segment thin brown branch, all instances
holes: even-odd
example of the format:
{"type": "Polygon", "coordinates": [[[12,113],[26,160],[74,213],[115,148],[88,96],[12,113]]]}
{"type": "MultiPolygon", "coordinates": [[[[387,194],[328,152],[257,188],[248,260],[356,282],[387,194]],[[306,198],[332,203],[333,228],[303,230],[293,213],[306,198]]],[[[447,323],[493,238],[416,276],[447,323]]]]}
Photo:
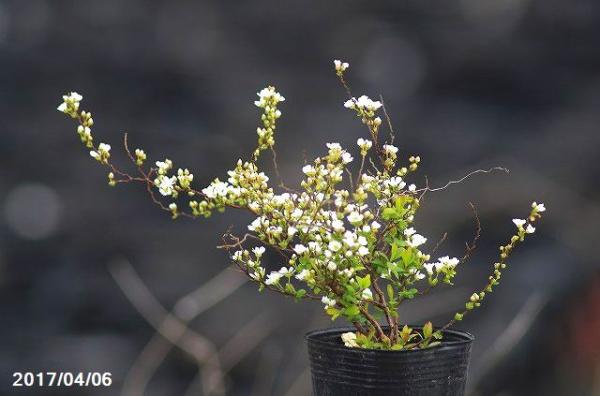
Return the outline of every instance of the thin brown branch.
{"type": "Polygon", "coordinates": [[[466,243],[465,253],[463,257],[461,258],[460,263],[466,262],[470,257],[472,253],[476,248],[476,244],[481,235],[481,225],[479,217],[475,205],[469,201],[469,205],[473,211],[476,227],[476,231],[471,243],[466,243]]]}
{"type": "Polygon", "coordinates": [[[416,190],[419,192],[424,191],[431,192],[440,191],[445,189],[454,184],[458,184],[477,174],[483,173],[486,174],[491,173],[495,171],[502,171],[508,174],[510,171],[504,167],[496,166],[486,170],[482,169],[478,169],[469,173],[461,178],[457,180],[453,180],[448,182],[444,186],[432,189],[428,187],[424,189],[416,190]]]}

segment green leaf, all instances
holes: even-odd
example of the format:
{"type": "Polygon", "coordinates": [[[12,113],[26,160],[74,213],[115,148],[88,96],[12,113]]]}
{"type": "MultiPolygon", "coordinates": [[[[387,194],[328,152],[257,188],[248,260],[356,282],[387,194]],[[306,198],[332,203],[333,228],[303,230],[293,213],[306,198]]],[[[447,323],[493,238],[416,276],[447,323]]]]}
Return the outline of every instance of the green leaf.
{"type": "Polygon", "coordinates": [[[390,259],[392,261],[396,261],[400,256],[401,258],[401,250],[399,246],[395,243],[394,242],[391,246],[391,250],[390,259]]]}
{"type": "Polygon", "coordinates": [[[365,289],[370,287],[371,285],[371,283],[370,274],[368,274],[364,277],[362,277],[356,276],[356,279],[361,289],[365,289]]]}
{"type": "Polygon", "coordinates": [[[430,321],[426,323],[425,324],[423,327],[423,335],[425,339],[428,339],[432,337],[433,331],[433,326],[431,322],[430,321]]]}
{"type": "Polygon", "coordinates": [[[388,284],[386,288],[387,290],[388,298],[391,300],[393,300],[395,296],[395,293],[393,288],[391,284],[388,284]]]}
{"type": "Polygon", "coordinates": [[[341,314],[340,310],[337,309],[333,307],[329,307],[326,309],[326,313],[330,315],[332,317],[332,321],[336,319],[341,314]]]}
{"type": "Polygon", "coordinates": [[[418,290],[416,288],[412,288],[408,290],[404,290],[400,292],[401,297],[404,298],[409,299],[413,299],[416,294],[417,294],[418,290]]]}
{"type": "Polygon", "coordinates": [[[400,217],[398,214],[396,209],[394,208],[385,208],[382,212],[382,218],[387,221],[393,220],[398,218],[400,217]]]}
{"type": "Polygon", "coordinates": [[[358,306],[354,305],[353,305],[344,309],[344,314],[349,317],[353,317],[358,315],[360,314],[360,310],[358,306]]]}

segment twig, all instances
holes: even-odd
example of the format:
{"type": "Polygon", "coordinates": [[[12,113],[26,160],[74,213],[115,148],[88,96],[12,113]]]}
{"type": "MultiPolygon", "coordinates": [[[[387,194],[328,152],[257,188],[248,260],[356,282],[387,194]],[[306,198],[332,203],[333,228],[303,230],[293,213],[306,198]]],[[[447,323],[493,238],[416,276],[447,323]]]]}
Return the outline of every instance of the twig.
{"type": "Polygon", "coordinates": [[[458,184],[464,181],[474,175],[481,173],[491,173],[495,171],[502,171],[508,174],[509,170],[506,168],[497,166],[486,170],[480,169],[471,172],[466,175],[460,179],[450,181],[445,185],[441,187],[430,189],[432,188],[426,187],[427,188],[417,190],[417,192],[425,191],[429,192],[433,192],[443,190],[454,184],[458,184]]]}
{"type": "Polygon", "coordinates": [[[475,235],[473,239],[470,244],[466,242],[466,248],[464,256],[461,258],[460,263],[466,262],[470,257],[472,253],[476,248],[476,244],[481,235],[481,225],[479,217],[476,208],[473,203],[469,202],[469,204],[473,212],[475,220],[476,226],[476,230],[475,235]]]}
{"type": "Polygon", "coordinates": [[[382,104],[383,113],[390,131],[390,144],[393,144],[395,139],[395,134],[391,121],[391,119],[387,111],[387,109],[382,95],[380,93],[379,97],[382,104]]]}

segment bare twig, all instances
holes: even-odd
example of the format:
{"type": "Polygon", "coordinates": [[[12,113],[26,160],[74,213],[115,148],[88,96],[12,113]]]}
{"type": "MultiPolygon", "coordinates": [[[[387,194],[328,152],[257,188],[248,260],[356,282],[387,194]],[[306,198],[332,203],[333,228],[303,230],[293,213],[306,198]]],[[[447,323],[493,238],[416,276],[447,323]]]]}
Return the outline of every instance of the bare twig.
{"type": "Polygon", "coordinates": [[[383,113],[387,123],[390,133],[389,131],[390,137],[390,144],[393,144],[395,139],[395,132],[392,125],[390,116],[389,115],[382,95],[380,93],[379,97],[382,104],[383,113]]]}
{"type": "Polygon", "coordinates": [[[475,220],[476,227],[476,231],[473,239],[470,244],[466,242],[466,248],[464,256],[461,258],[460,263],[466,262],[470,257],[472,253],[476,248],[476,244],[481,235],[481,225],[479,217],[475,205],[469,201],[469,205],[473,212],[475,220]]]}
{"type": "Polygon", "coordinates": [[[440,191],[445,189],[454,184],[458,184],[477,174],[483,173],[488,174],[486,173],[491,173],[495,171],[502,171],[508,174],[509,170],[506,168],[498,166],[486,170],[480,169],[471,172],[459,179],[450,181],[445,185],[441,187],[431,189],[433,188],[425,187],[427,188],[417,190],[417,192],[425,191],[426,192],[431,192],[440,191]]]}

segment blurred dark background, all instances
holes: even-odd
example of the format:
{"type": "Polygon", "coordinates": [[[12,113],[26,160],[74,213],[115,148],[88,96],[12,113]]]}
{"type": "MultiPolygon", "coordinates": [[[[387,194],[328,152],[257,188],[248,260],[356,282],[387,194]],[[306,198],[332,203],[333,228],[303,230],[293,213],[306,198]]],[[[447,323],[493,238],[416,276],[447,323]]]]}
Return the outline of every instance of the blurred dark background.
{"type": "Polygon", "coordinates": [[[475,176],[462,184],[428,196],[416,224],[432,242],[448,231],[443,253],[459,256],[475,231],[468,201],[477,206],[484,231],[474,258],[459,271],[456,288],[444,288],[401,311],[406,322],[443,324],[487,276],[500,245],[513,229],[510,219],[526,214],[533,199],[549,207],[534,237],[515,253],[501,285],[481,310],[457,326],[476,335],[470,375],[472,395],[600,395],[600,276],[597,250],[600,215],[600,3],[592,0],[331,1],[171,2],[133,0],[73,1],[12,0],[0,2],[0,381],[2,394],[85,395],[141,394],[154,395],[201,394],[211,387],[217,395],[308,395],[311,387],[303,336],[307,330],[334,325],[323,315],[321,304],[301,304],[256,290],[227,268],[227,255],[214,247],[229,224],[244,224],[249,218],[232,212],[203,221],[173,220],[155,208],[139,186],[107,187],[105,173],[80,144],[72,123],[55,110],[63,93],[74,90],[84,95],[83,108],[94,112],[96,141],[111,142],[116,163],[127,164],[119,142],[128,131],[132,147],[143,147],[153,161],[168,157],[194,172],[196,187],[225,174],[239,157],[247,157],[254,146],[259,110],[253,106],[256,90],[273,83],[286,98],[277,138],[280,167],[289,184],[298,183],[302,158],[320,155],[329,140],[350,147],[365,133],[358,120],[342,106],[345,96],[333,72],[332,60],[338,58],[352,63],[347,75],[356,94],[383,95],[395,127],[402,157],[419,153],[424,163],[415,182],[440,186],[475,169],[506,165],[512,173],[475,176]],[[109,388],[12,389],[13,371],[111,371],[114,384],[109,388]],[[165,313],[173,308],[180,321],[163,321],[165,313]],[[156,335],[156,326],[181,349],[156,335]]]}

